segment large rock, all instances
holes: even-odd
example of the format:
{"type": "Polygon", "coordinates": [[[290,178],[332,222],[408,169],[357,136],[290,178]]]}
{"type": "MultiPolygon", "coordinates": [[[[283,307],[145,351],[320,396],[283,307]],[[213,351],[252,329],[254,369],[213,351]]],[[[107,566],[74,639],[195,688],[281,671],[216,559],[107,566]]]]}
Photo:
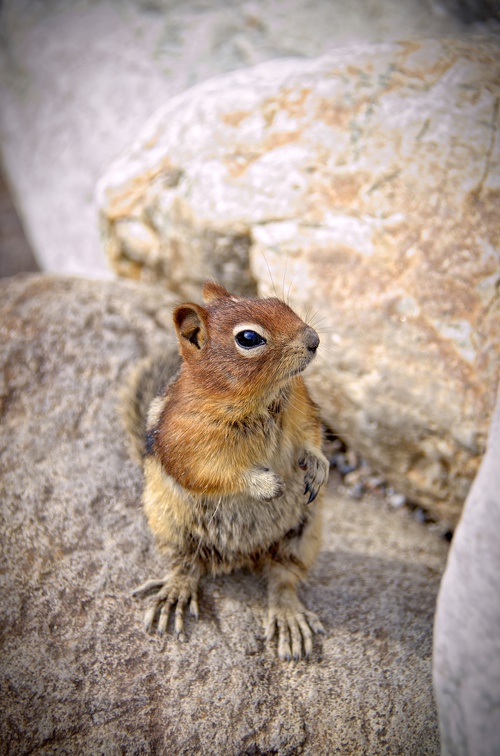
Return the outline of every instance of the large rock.
{"type": "Polygon", "coordinates": [[[440,718],[443,756],[497,756],[500,752],[500,731],[498,714],[500,705],[500,589],[498,577],[500,573],[500,550],[497,545],[500,524],[500,391],[488,442],[488,448],[465,505],[462,517],[455,533],[440,591],[434,633],[434,679],[440,718]]]}
{"type": "Polygon", "coordinates": [[[465,30],[464,24],[434,2],[417,3],[413,0],[372,0],[349,4],[342,0],[323,0],[311,9],[310,0],[289,0],[278,3],[274,0],[221,0],[172,2],[168,0],[94,0],[40,2],[36,0],[2,0],[0,14],[0,148],[3,163],[16,199],[17,207],[42,269],[59,272],[110,276],[100,245],[93,194],[97,179],[107,165],[129,144],[148,118],[166,98],[214,75],[282,56],[314,57],[339,45],[412,36],[454,36],[465,30]]]}
{"type": "Polygon", "coordinates": [[[214,277],[232,289],[249,291],[257,280],[260,293],[269,293],[275,285],[297,307],[314,314],[323,325],[324,358],[315,365],[313,387],[327,420],[399,489],[453,526],[480,460],[499,375],[500,353],[499,262],[500,140],[496,138],[500,89],[500,46],[481,41],[410,42],[341,50],[319,60],[274,62],[208,82],[168,102],[148,124],[140,137],[100,182],[98,192],[106,250],[116,270],[126,275],[164,280],[185,297],[196,297],[203,278],[214,277]]]}
{"type": "Polygon", "coordinates": [[[130,597],[132,589],[147,576],[163,574],[164,564],[155,549],[139,504],[142,474],[127,456],[117,406],[118,390],[131,363],[151,349],[172,346],[169,322],[170,297],[160,290],[125,282],[109,283],[36,276],[0,282],[0,520],[2,592],[1,612],[2,640],[0,728],[4,753],[83,754],[252,754],[263,753],[327,755],[340,751],[351,754],[439,753],[439,740],[431,677],[432,624],[436,592],[447,549],[444,542],[402,510],[388,511],[374,501],[355,502],[335,496],[334,480],[327,491],[324,546],[309,579],[306,601],[322,617],[326,630],[310,662],[289,665],[278,662],[275,648],[265,648],[261,629],[265,611],[265,587],[251,575],[242,574],[203,583],[199,623],[189,622],[187,645],[143,633],[143,603],[130,597]]]}
{"type": "MultiPolygon", "coordinates": [[[[311,367],[309,385],[327,423],[408,498],[421,505],[444,526],[454,527],[483,453],[500,370],[500,316],[497,293],[491,291],[483,301],[480,290],[452,278],[431,267],[432,259],[425,262],[425,254],[405,269],[400,254],[396,260],[385,259],[384,251],[376,252],[368,259],[336,242],[327,232],[322,246],[319,232],[296,228],[289,239],[281,238],[274,248],[261,246],[255,254],[256,266],[275,281],[290,280],[284,294],[294,307],[316,326],[322,339],[322,355],[311,367]]],[[[262,294],[272,294],[273,287],[267,283],[259,288],[262,294]]],[[[435,266],[448,262],[436,249],[435,266]]],[[[471,261],[479,276],[481,263],[471,261]]]]}

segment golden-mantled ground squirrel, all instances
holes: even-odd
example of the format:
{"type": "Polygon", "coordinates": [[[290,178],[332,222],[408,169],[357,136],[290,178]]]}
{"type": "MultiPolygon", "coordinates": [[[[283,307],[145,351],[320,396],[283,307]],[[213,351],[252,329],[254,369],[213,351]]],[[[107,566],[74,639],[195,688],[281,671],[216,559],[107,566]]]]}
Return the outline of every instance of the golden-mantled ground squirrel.
{"type": "Polygon", "coordinates": [[[318,334],[278,298],[256,299],[235,297],[218,284],[208,281],[203,288],[204,307],[190,303],[177,306],[173,316],[182,359],[179,371],[154,399],[158,364],[140,365],[128,387],[125,418],[144,468],[143,504],[148,521],[161,549],[167,554],[169,567],[163,579],[149,580],[135,591],[135,595],[155,594],[145,617],[146,628],[166,632],[170,613],[174,612],[174,633],[183,639],[184,610],[189,605],[191,615],[198,616],[197,592],[199,580],[205,574],[219,575],[243,567],[262,570],[268,579],[268,613],[266,639],[271,640],[277,630],[280,659],[308,657],[312,649],[312,634],[324,631],[318,617],[303,606],[297,595],[297,584],[304,578],[319,549],[321,530],[320,488],[327,481],[329,465],[321,450],[320,417],[300,375],[314,357],[319,344],[318,334]],[[144,407],[152,398],[146,420],[144,407]]]}

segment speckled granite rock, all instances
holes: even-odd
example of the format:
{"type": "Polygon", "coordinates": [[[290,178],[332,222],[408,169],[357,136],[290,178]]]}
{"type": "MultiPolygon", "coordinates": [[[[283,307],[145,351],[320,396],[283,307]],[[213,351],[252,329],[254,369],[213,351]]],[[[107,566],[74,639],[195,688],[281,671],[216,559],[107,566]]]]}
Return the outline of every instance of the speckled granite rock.
{"type": "Polygon", "coordinates": [[[265,604],[265,589],[255,576],[240,574],[203,583],[199,622],[187,624],[188,644],[146,635],[142,628],[143,605],[129,595],[138,582],[164,571],[139,506],[141,474],[126,454],[117,407],[117,391],[131,363],[152,348],[172,346],[169,322],[170,297],[160,290],[133,284],[35,276],[0,281],[0,572],[2,576],[0,681],[2,753],[246,754],[269,753],[327,756],[337,751],[352,754],[440,753],[431,677],[431,641],[435,596],[448,547],[438,536],[414,521],[406,510],[387,511],[379,502],[346,500],[336,495],[333,480],[327,497],[324,545],[306,589],[309,606],[320,614],[327,630],[308,664],[283,665],[261,639],[265,604]]]}
{"type": "Polygon", "coordinates": [[[232,289],[251,290],[255,279],[261,293],[272,291],[271,278],[296,307],[314,312],[324,325],[325,359],[313,367],[315,393],[330,423],[404,494],[430,509],[435,517],[454,526],[480,460],[499,375],[500,353],[500,239],[496,208],[500,199],[500,142],[497,138],[500,94],[500,46],[484,41],[435,40],[344,49],[316,61],[276,61],[210,81],[168,102],[149,123],[138,140],[107,173],[98,188],[106,248],[114,266],[121,274],[164,279],[171,288],[193,298],[205,277],[214,277],[232,289]]]}

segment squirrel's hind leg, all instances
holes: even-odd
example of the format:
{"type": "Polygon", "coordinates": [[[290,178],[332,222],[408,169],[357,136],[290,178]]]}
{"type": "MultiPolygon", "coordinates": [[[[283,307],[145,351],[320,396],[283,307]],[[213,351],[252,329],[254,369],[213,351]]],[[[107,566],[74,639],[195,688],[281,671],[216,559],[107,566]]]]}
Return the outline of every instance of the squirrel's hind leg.
{"type": "Polygon", "coordinates": [[[154,595],[151,604],[144,616],[144,624],[147,631],[152,631],[157,623],[157,632],[161,635],[166,633],[170,615],[175,605],[174,620],[174,633],[179,640],[185,640],[184,631],[184,616],[185,608],[189,605],[190,614],[198,619],[198,600],[197,595],[199,582],[202,571],[198,568],[187,569],[179,567],[174,568],[161,579],[150,579],[133,591],[133,596],[144,596],[154,591],[154,595]]]}
{"type": "Polygon", "coordinates": [[[283,660],[307,658],[312,654],[313,634],[325,632],[321,622],[315,613],[307,610],[301,602],[297,594],[297,586],[306,576],[307,571],[312,565],[320,548],[321,536],[321,498],[312,505],[307,505],[304,523],[292,537],[283,539],[277,553],[269,557],[265,567],[268,580],[268,615],[266,629],[266,640],[270,641],[277,632],[278,638],[278,656],[283,660]]]}
{"type": "Polygon", "coordinates": [[[268,567],[268,615],[266,629],[266,641],[271,641],[277,632],[278,638],[278,654],[280,659],[288,661],[292,659],[297,661],[304,657],[308,658],[312,652],[312,641],[313,633],[324,633],[324,629],[317,615],[304,607],[297,595],[297,585],[303,574],[297,574],[293,564],[289,566],[272,562],[268,567]]]}

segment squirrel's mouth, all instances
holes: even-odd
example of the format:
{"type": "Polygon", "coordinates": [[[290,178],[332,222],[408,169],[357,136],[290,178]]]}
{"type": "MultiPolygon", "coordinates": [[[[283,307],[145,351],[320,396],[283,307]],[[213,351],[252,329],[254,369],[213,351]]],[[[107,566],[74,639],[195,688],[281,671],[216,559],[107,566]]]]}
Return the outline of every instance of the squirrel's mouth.
{"type": "Polygon", "coordinates": [[[289,377],[291,378],[303,372],[308,366],[312,360],[315,354],[310,355],[312,356],[307,356],[303,358],[302,364],[296,367],[289,373],[289,377]]]}

